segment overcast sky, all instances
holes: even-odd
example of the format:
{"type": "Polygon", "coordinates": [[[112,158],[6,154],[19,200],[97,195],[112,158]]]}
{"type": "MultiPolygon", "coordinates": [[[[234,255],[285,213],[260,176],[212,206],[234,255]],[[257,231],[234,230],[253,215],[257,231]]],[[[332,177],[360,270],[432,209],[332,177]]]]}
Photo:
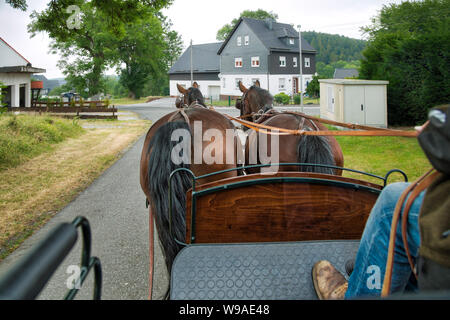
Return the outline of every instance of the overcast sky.
{"type": "MultiPolygon", "coordinates": [[[[376,15],[383,5],[393,3],[401,3],[401,0],[265,0],[175,0],[173,5],[168,9],[164,10],[165,15],[171,19],[174,29],[181,35],[186,48],[192,38],[194,44],[216,42],[215,37],[218,29],[238,16],[243,10],[256,10],[260,8],[267,11],[272,11],[279,16],[278,22],[301,25],[303,31],[314,31],[344,35],[349,37],[363,39],[360,27],[370,24],[370,19],[376,15]]],[[[62,77],[63,75],[56,65],[59,57],[48,53],[49,38],[44,34],[39,34],[31,40],[26,28],[30,20],[29,15],[34,10],[40,11],[44,9],[49,0],[36,0],[28,1],[29,7],[27,12],[12,9],[4,0],[0,0],[0,36],[4,39],[36,67],[47,69],[46,78],[62,77]]]]}

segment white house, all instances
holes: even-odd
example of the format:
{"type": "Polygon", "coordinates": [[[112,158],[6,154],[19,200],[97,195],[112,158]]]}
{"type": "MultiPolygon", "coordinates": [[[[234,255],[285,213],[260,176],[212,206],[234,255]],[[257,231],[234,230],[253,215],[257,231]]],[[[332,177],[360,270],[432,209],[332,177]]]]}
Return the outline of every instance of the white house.
{"type": "Polygon", "coordinates": [[[315,65],[316,50],[302,37],[301,41],[302,51],[302,61],[300,62],[300,52],[299,34],[291,25],[277,22],[270,19],[262,20],[253,19],[245,17],[240,19],[218,51],[220,58],[221,98],[242,96],[237,84],[241,81],[247,87],[252,85],[257,79],[260,83],[261,87],[268,90],[273,95],[284,93],[291,96],[297,94],[301,91],[300,64],[302,64],[303,92],[316,72],[315,65]]]}
{"type": "Polygon", "coordinates": [[[171,96],[178,95],[176,84],[178,83],[187,88],[191,85],[191,49],[192,51],[192,58],[193,80],[197,82],[204,97],[225,99],[238,97],[242,95],[238,86],[239,81],[248,87],[258,80],[262,88],[269,90],[271,94],[275,95],[282,92],[292,96],[301,92],[301,81],[302,81],[304,92],[316,71],[315,63],[316,51],[302,36],[302,80],[300,78],[300,53],[299,33],[289,24],[278,23],[269,19],[265,21],[242,17],[224,42],[190,46],[182,55],[169,71],[171,96]]]}
{"type": "Polygon", "coordinates": [[[4,90],[4,102],[7,106],[16,107],[31,107],[31,75],[35,73],[45,73],[45,69],[36,68],[32,67],[31,63],[19,53],[3,39],[0,36],[0,80],[6,88],[4,90]]]}
{"type": "Polygon", "coordinates": [[[189,46],[186,50],[174,64],[169,71],[170,87],[170,95],[173,96],[179,95],[176,85],[179,84],[188,89],[191,85],[191,49],[192,51],[192,59],[193,81],[197,82],[200,90],[205,98],[209,99],[211,97],[215,100],[219,100],[220,90],[220,80],[218,76],[220,67],[220,57],[217,53],[222,43],[209,43],[189,46]]]}

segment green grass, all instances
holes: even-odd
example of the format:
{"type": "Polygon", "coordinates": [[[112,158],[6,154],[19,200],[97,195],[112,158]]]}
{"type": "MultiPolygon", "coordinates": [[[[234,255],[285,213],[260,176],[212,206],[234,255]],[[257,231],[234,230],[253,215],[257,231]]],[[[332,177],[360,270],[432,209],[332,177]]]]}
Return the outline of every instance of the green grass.
{"type": "Polygon", "coordinates": [[[139,99],[123,98],[113,99],[110,101],[110,105],[120,106],[121,105],[125,105],[138,104],[145,103],[151,98],[156,98],[154,97],[143,97],[139,99]]]}
{"type": "MultiPolygon", "coordinates": [[[[355,169],[378,175],[383,176],[391,169],[400,169],[406,173],[410,181],[414,181],[428,170],[431,166],[416,139],[412,138],[396,137],[351,137],[341,136],[336,138],[342,148],[344,155],[344,167],[355,169]]],[[[395,174],[389,179],[389,183],[396,181],[403,181],[400,174],[395,174]]],[[[357,175],[346,173],[344,175],[350,177],[358,177],[357,175]]],[[[375,182],[377,180],[370,180],[375,182]]]]}
{"type": "Polygon", "coordinates": [[[3,114],[0,118],[0,171],[8,168],[15,167],[34,157],[52,149],[52,146],[63,141],[68,138],[77,136],[84,132],[84,129],[79,126],[76,121],[47,116],[21,115],[3,114]]]}

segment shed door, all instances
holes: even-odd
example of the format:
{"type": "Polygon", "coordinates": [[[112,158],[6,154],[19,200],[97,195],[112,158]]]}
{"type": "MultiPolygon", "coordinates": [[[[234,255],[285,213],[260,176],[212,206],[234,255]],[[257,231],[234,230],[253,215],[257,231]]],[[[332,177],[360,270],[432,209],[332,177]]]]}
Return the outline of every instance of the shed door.
{"type": "Polygon", "coordinates": [[[385,97],[386,97],[383,86],[369,85],[371,86],[365,86],[365,123],[368,125],[384,125],[386,120],[385,107],[385,97]]]}
{"type": "Polygon", "coordinates": [[[360,124],[365,124],[365,93],[364,86],[360,85],[351,85],[345,86],[344,107],[344,121],[349,123],[360,124]]]}
{"type": "Polygon", "coordinates": [[[328,111],[334,113],[335,98],[334,95],[334,87],[330,85],[328,87],[327,97],[328,95],[328,111]]]}
{"type": "Polygon", "coordinates": [[[213,98],[213,100],[219,100],[220,92],[220,86],[208,86],[208,98],[213,98]]]}

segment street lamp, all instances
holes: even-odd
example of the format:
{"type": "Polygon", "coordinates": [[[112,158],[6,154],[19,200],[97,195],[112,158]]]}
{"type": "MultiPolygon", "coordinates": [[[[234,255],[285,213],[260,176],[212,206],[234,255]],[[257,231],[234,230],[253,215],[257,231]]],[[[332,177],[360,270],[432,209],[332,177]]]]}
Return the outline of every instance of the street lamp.
{"type": "Polygon", "coordinates": [[[301,30],[301,25],[297,25],[299,34],[299,57],[300,75],[300,87],[301,93],[300,91],[301,99],[301,103],[302,113],[304,112],[303,99],[303,78],[302,67],[303,63],[302,54],[302,49],[301,30]]]}
{"type": "Polygon", "coordinates": [[[190,45],[190,72],[191,88],[193,85],[193,42],[191,38],[190,45]]]}

